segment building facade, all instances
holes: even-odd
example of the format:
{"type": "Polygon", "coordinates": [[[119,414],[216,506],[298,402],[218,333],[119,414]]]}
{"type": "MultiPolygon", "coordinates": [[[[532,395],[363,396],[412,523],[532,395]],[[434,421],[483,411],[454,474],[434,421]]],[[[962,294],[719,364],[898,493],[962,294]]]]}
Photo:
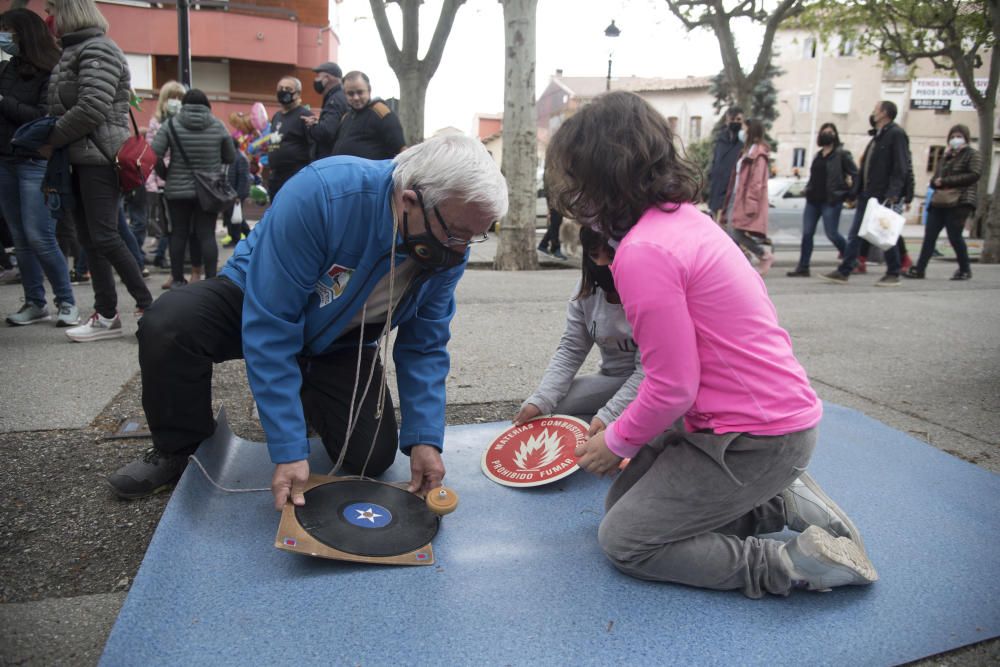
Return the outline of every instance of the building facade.
{"type": "MultiPolygon", "coordinates": [[[[274,97],[277,83],[282,76],[295,76],[303,82],[303,101],[317,109],[323,101],[312,89],[313,67],[323,62],[336,60],[339,42],[330,22],[331,3],[324,0],[243,0],[210,7],[191,0],[190,21],[190,40],[192,60],[192,84],[205,92],[211,101],[213,114],[227,123],[231,112],[248,112],[253,102],[263,102],[271,115],[279,108],[274,97]]],[[[176,2],[145,2],[137,0],[97,0],[97,6],[110,24],[109,35],[125,53],[130,66],[133,88],[145,101],[136,117],[144,125],[154,111],[159,88],[164,83],[178,78],[178,24],[176,2]]],[[[28,7],[44,17],[44,0],[31,0],[28,7]]]]}
{"type": "Polygon", "coordinates": [[[923,196],[946,144],[948,129],[958,123],[967,124],[972,134],[974,147],[994,150],[993,169],[989,183],[994,183],[998,159],[993,137],[979,138],[977,113],[958,93],[950,103],[945,103],[947,82],[954,77],[949,73],[935,72],[929,64],[885,66],[875,56],[859,54],[851,42],[834,41],[825,45],[808,32],[796,30],[779,30],[775,39],[775,64],[785,72],[775,82],[779,100],[779,116],[772,127],[772,135],[778,143],[774,166],[779,175],[808,177],[809,168],[817,147],[816,138],[819,126],[826,122],[834,123],[845,146],[859,159],[869,140],[869,116],[878,100],[894,101],[899,111],[896,120],[909,135],[917,196],[923,196]],[[926,92],[927,88],[939,85],[940,92],[926,92]]]}

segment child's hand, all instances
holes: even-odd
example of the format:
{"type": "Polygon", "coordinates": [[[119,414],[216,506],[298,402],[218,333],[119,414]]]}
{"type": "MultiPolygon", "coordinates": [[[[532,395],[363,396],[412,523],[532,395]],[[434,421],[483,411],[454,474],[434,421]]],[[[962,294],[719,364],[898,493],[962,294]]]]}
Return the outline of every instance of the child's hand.
{"type": "Polygon", "coordinates": [[[606,424],[602,420],[595,416],[592,420],[589,427],[588,434],[591,437],[602,431],[606,430],[606,424]]]}
{"type": "Polygon", "coordinates": [[[526,403],[515,416],[512,421],[514,425],[518,426],[532,419],[541,415],[541,409],[534,405],[535,404],[526,403]]]}
{"type": "Polygon", "coordinates": [[[602,477],[616,473],[622,459],[611,451],[605,443],[604,430],[591,437],[585,444],[576,448],[575,455],[578,459],[579,466],[588,472],[602,477]]]}

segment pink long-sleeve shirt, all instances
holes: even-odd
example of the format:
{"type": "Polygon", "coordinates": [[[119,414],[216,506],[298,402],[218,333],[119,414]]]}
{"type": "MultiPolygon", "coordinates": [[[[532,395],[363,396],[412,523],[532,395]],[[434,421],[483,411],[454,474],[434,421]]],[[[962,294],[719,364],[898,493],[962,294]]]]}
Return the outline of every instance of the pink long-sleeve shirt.
{"type": "Polygon", "coordinates": [[[741,432],[759,435],[779,435],[810,429],[821,420],[822,406],[793,352],[789,334],[779,326],[777,315],[762,280],[733,241],[716,223],[688,203],[669,213],[655,208],[648,210],[619,244],[611,269],[646,372],[636,398],[606,430],[605,444],[618,456],[633,457],[643,445],[669,428],[682,415],[689,431],[709,429],[717,433],[741,432]]]}

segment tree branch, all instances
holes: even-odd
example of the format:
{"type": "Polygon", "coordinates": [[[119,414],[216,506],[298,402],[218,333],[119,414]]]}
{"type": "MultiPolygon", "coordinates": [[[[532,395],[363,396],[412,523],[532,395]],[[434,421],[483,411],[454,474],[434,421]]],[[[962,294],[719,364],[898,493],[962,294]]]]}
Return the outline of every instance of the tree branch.
{"type": "Polygon", "coordinates": [[[401,52],[397,44],[387,17],[385,9],[386,3],[381,0],[369,0],[373,16],[388,63],[395,73],[400,68],[401,52]]]}
{"type": "Polygon", "coordinates": [[[458,9],[466,0],[445,0],[442,6],[440,15],[429,47],[422,62],[421,70],[426,79],[430,79],[436,71],[440,63],[446,42],[450,34],[458,9]]]}

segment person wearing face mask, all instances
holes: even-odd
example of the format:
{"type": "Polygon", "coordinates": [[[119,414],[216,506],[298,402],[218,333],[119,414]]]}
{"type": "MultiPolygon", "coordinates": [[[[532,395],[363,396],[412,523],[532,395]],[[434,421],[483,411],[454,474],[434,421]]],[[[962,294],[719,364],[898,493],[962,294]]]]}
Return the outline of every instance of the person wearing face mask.
{"type": "Polygon", "coordinates": [[[565,330],[536,390],[522,405],[512,421],[516,425],[543,414],[568,414],[590,421],[589,435],[594,435],[614,420],[635,397],[643,377],[639,353],[614,284],[609,265],[614,253],[598,233],[585,225],[579,233],[583,252],[582,275],[568,304],[565,330]],[[598,346],[601,356],[599,370],[596,374],[577,376],[593,345],[598,346]]]}
{"type": "Polygon", "coordinates": [[[729,108],[726,114],[726,124],[719,128],[714,146],[712,164],[709,170],[709,198],[708,202],[710,216],[717,220],[724,206],[726,193],[734,167],[743,147],[743,142],[739,137],[739,133],[743,126],[744,116],[743,110],[738,105],[729,108]]]}
{"type": "Polygon", "coordinates": [[[839,232],[840,215],[845,201],[858,174],[858,169],[850,152],[841,144],[836,126],[832,123],[824,123],[820,128],[816,143],[821,148],[816,154],[810,168],[809,179],[805,189],[806,204],[803,214],[803,229],[800,256],[796,268],[785,275],[792,277],[808,277],[810,273],[810,262],[813,249],[813,241],[818,221],[822,218],[825,235],[842,255],[846,248],[846,240],[839,232]]]}
{"type": "Polygon", "coordinates": [[[923,279],[941,231],[945,229],[958,261],[958,268],[950,280],[959,281],[970,280],[972,276],[967,247],[962,235],[966,219],[975,211],[977,203],[977,182],[981,176],[982,160],[978,151],[970,146],[970,133],[968,127],[958,123],[950,129],[948,135],[948,147],[939,163],[931,184],[935,189],[927,209],[927,221],[920,255],[916,265],[903,275],[909,278],[923,279]]]}
{"type": "Polygon", "coordinates": [[[22,283],[24,303],[18,311],[5,317],[9,325],[28,325],[52,319],[46,303],[44,279],[48,279],[53,292],[57,327],[75,326],[80,319],[71,285],[67,262],[56,240],[57,223],[46,203],[42,188],[48,163],[36,152],[14,146],[11,141],[18,127],[45,115],[47,109],[46,92],[52,69],[59,60],[59,50],[40,17],[27,9],[13,9],[0,15],[0,49],[12,58],[0,64],[0,217],[5,218],[12,235],[22,283]]]}
{"type": "Polygon", "coordinates": [[[359,71],[353,71],[344,76],[344,91],[351,110],[343,117],[333,149],[333,155],[350,155],[375,160],[390,159],[405,148],[405,139],[399,119],[381,99],[371,97],[371,85],[367,75],[359,71]]]}
{"type": "Polygon", "coordinates": [[[138,332],[143,404],[153,440],[153,449],[108,479],[118,496],[140,498],[175,482],[187,464],[187,455],[214,432],[210,379],[213,363],[243,357],[275,469],[271,485],[276,507],[304,504],[302,489],[309,475],[307,425],[316,429],[333,461],[343,456],[343,470],[376,476],[391,465],[398,450],[410,456],[411,491],[423,493],[441,483],[445,471],[440,452],[444,437],[445,385],[449,370],[449,324],[455,312],[455,288],[465,269],[470,244],[486,240],[486,229],[508,211],[507,184],[482,142],[465,136],[433,137],[385,162],[338,156],[314,162],[296,173],[246,239],[241,240],[218,277],[164,293],[144,315],[138,332]],[[381,355],[389,353],[387,337],[391,328],[398,328],[393,350],[402,420],[398,434],[381,355]]]}
{"type": "Polygon", "coordinates": [[[314,114],[302,104],[301,94],[302,88],[301,81],[294,77],[284,77],[278,82],[276,96],[277,101],[281,106],[281,110],[275,113],[271,121],[271,139],[268,149],[268,166],[269,172],[268,191],[272,201],[286,182],[311,161],[312,148],[310,144],[309,129],[304,120],[314,114]]]}
{"type": "Polygon", "coordinates": [[[722,221],[736,243],[747,253],[758,259],[757,270],[762,275],[766,275],[774,261],[774,256],[766,242],[769,206],[768,193],[768,180],[770,176],[769,146],[765,139],[763,123],[756,119],[746,120],[738,135],[743,147],[734,168],[726,194],[722,216],[722,221]]]}
{"type": "MultiPolygon", "coordinates": [[[[169,214],[163,194],[167,183],[154,170],[147,179],[146,183],[149,229],[158,237],[154,255],[153,265],[164,269],[169,265],[167,253],[169,247],[170,233],[169,214]]],[[[187,91],[186,86],[172,79],[161,86],[154,115],[150,120],[146,136],[146,141],[152,145],[163,124],[169,119],[177,115],[182,107],[182,100],[187,91]]],[[[188,244],[192,267],[192,281],[200,279],[202,268],[201,249],[192,229],[188,244]]],[[[169,289],[174,285],[172,275],[161,285],[162,289],[169,289]]],[[[164,164],[169,171],[171,156],[169,151],[162,158],[164,164]]]]}
{"type": "Polygon", "coordinates": [[[332,154],[334,144],[342,118],[350,109],[342,84],[343,75],[340,66],[334,62],[326,62],[313,69],[316,75],[313,85],[314,91],[324,97],[320,116],[307,116],[302,119],[308,128],[310,138],[314,147],[314,159],[321,159],[332,154]]]}
{"type": "MultiPolygon", "coordinates": [[[[876,104],[869,121],[875,131],[862,156],[859,167],[859,176],[854,184],[850,198],[857,201],[856,211],[847,239],[847,244],[843,259],[837,269],[820,277],[836,284],[845,285],[858,262],[861,240],[859,232],[869,200],[873,199],[899,212],[903,209],[908,177],[911,169],[908,134],[895,122],[898,109],[892,101],[881,101],[876,104]]],[[[886,273],[875,285],[881,287],[896,287],[900,284],[901,258],[899,248],[895,245],[884,252],[886,263],[886,273]]]]}

